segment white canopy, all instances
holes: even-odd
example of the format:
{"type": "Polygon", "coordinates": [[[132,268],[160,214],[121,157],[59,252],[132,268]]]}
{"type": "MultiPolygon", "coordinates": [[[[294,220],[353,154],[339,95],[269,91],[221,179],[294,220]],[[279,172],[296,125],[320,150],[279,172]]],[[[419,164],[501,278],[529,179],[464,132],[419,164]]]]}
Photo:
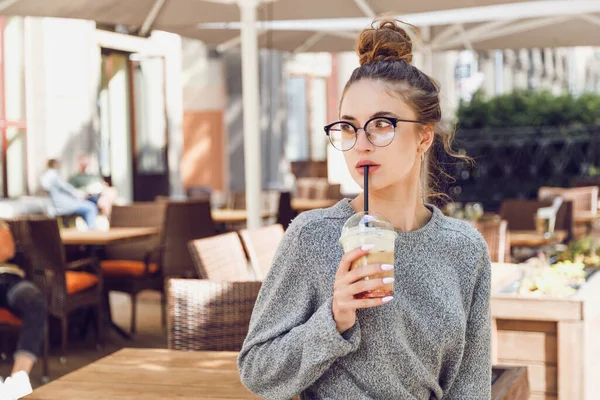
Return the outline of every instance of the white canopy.
{"type": "Polygon", "coordinates": [[[118,24],[137,27],[140,35],[146,35],[152,28],[174,32],[204,22],[220,22],[241,21],[241,35],[243,70],[243,85],[245,168],[248,221],[248,228],[260,227],[260,184],[261,180],[260,159],[258,65],[256,20],[274,20],[365,17],[369,19],[380,13],[391,12],[398,14],[416,13],[495,4],[517,3],[523,0],[425,0],[415,1],[379,0],[221,0],[0,0],[0,15],[11,15],[89,19],[105,24],[118,24]]]}

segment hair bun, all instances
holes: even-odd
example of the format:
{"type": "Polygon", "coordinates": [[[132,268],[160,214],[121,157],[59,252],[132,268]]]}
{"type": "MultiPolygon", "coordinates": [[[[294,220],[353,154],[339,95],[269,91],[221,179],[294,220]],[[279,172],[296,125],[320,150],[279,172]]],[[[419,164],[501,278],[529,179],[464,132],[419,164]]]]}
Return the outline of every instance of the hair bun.
{"type": "Polygon", "coordinates": [[[356,51],[359,57],[361,66],[367,64],[382,61],[399,61],[403,60],[410,64],[412,61],[412,39],[401,25],[401,21],[391,18],[375,19],[370,28],[364,29],[360,34],[356,43],[356,51]]]}

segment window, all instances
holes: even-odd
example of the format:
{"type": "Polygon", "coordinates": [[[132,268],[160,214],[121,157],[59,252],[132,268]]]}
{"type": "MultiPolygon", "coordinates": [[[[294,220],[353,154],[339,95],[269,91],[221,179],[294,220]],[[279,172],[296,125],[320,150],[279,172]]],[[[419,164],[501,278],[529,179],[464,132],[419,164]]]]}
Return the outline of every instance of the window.
{"type": "Polygon", "coordinates": [[[16,197],[28,193],[26,163],[26,131],[27,133],[25,106],[25,83],[24,22],[23,18],[17,17],[8,18],[0,16],[0,152],[1,156],[0,169],[1,193],[2,197],[16,197]]]}

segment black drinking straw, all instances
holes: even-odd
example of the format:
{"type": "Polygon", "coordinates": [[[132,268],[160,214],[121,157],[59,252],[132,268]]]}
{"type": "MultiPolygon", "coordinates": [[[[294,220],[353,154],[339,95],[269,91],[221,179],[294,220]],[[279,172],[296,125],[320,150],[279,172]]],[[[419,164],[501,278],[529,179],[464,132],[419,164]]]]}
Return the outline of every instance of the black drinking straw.
{"type": "Polygon", "coordinates": [[[368,193],[368,179],[369,165],[365,165],[364,168],[364,210],[365,214],[368,214],[369,210],[368,199],[369,198],[368,193]]]}

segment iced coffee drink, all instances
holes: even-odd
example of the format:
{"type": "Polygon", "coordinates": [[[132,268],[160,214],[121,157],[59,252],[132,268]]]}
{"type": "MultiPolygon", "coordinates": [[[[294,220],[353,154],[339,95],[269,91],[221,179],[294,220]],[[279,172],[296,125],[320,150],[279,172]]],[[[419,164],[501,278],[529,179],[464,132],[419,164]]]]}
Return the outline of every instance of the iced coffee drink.
{"type": "MultiPolygon", "coordinates": [[[[357,213],[348,219],[342,230],[342,234],[340,238],[340,243],[346,253],[364,245],[373,245],[374,247],[364,256],[358,259],[352,263],[351,269],[360,268],[368,265],[379,264],[385,264],[394,265],[394,256],[395,240],[397,236],[392,224],[381,215],[373,214],[357,213]]],[[[361,293],[355,296],[357,298],[380,298],[393,296],[393,282],[377,289],[361,293]]],[[[394,270],[390,270],[365,278],[365,280],[376,279],[380,279],[388,277],[394,277],[394,270]]]]}

